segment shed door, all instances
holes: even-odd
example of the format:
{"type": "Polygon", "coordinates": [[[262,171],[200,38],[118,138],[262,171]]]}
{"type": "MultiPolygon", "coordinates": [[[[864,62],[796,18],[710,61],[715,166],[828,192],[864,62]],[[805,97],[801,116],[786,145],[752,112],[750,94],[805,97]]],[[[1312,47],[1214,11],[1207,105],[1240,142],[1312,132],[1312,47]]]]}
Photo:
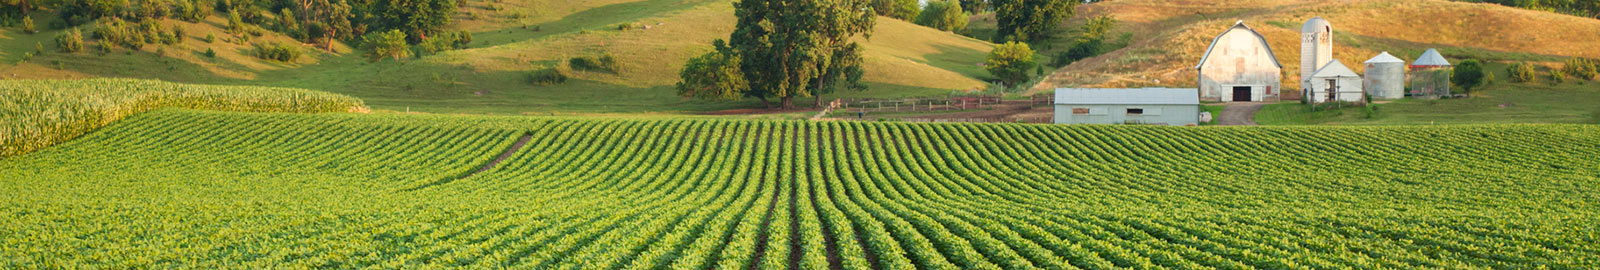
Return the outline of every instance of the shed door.
{"type": "Polygon", "coordinates": [[[1251,87],[1247,86],[1234,86],[1233,89],[1233,101],[1237,101],[1248,102],[1253,100],[1251,96],[1251,87]]]}

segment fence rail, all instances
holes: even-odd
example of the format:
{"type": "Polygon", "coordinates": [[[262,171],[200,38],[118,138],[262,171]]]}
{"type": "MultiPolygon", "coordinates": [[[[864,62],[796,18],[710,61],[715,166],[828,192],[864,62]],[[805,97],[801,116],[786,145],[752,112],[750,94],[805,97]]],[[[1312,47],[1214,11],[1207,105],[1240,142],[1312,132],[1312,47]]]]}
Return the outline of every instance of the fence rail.
{"type": "MultiPolygon", "coordinates": [[[[975,96],[955,96],[891,99],[856,98],[846,99],[839,99],[836,109],[844,111],[869,112],[947,111],[981,109],[991,109],[999,105],[1009,104],[1000,96],[992,95],[979,95],[975,96]]],[[[1008,103],[1020,103],[1032,106],[1052,104],[1054,96],[1049,94],[1032,95],[1027,101],[1014,101],[1008,103]]]]}

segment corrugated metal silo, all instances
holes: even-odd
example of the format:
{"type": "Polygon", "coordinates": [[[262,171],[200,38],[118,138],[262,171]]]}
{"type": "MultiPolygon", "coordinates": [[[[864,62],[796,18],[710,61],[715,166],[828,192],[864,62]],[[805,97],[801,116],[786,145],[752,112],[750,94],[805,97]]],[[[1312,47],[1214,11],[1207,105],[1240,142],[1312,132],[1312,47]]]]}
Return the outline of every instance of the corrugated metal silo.
{"type": "Polygon", "coordinates": [[[1386,51],[1365,62],[1365,73],[1363,87],[1372,99],[1384,100],[1403,99],[1405,92],[1405,61],[1393,56],[1386,51]]]}

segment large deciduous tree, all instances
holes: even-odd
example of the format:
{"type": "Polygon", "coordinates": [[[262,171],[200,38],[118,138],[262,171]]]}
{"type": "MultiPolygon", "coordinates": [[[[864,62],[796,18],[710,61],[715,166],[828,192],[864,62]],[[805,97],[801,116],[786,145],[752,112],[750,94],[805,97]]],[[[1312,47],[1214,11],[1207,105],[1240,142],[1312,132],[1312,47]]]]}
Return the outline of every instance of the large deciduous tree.
{"type": "Polygon", "coordinates": [[[928,3],[916,20],[917,24],[945,31],[958,32],[964,30],[968,23],[969,17],[956,0],[936,0],[928,3]]]}
{"type": "Polygon", "coordinates": [[[717,40],[714,45],[714,50],[701,56],[690,59],[680,74],[682,81],[676,84],[679,95],[685,97],[691,97],[709,100],[733,100],[741,98],[749,86],[740,67],[742,61],[739,55],[733,51],[721,40],[717,40]]]}
{"type": "MultiPolygon", "coordinates": [[[[864,90],[866,86],[859,81],[864,73],[861,54],[864,49],[853,39],[870,32],[875,23],[875,15],[870,13],[869,1],[837,0],[783,1],[753,0],[742,0],[736,4],[737,25],[730,37],[725,53],[737,56],[740,61],[739,68],[749,88],[742,91],[741,96],[759,99],[770,107],[770,99],[778,99],[783,108],[794,108],[793,99],[799,97],[815,97],[820,104],[820,95],[843,89],[864,90]]],[[[695,78],[685,75],[686,82],[695,78]]]]}
{"type": "Polygon", "coordinates": [[[428,36],[438,32],[451,21],[451,16],[458,6],[455,0],[373,0],[369,13],[373,30],[388,30],[393,29],[400,30],[406,33],[413,44],[426,40],[428,36]]]}
{"type": "Polygon", "coordinates": [[[397,29],[384,32],[372,32],[363,37],[362,44],[362,48],[370,61],[379,61],[385,58],[392,58],[398,61],[403,58],[411,56],[411,53],[406,42],[406,34],[397,29]]]}
{"type": "Polygon", "coordinates": [[[1029,80],[1028,72],[1034,70],[1036,66],[1034,59],[1034,52],[1026,43],[1012,42],[1008,42],[1004,44],[997,45],[987,58],[986,65],[986,69],[993,75],[1002,81],[1008,87],[1014,87],[1019,84],[1029,80]]]}
{"type": "Polygon", "coordinates": [[[998,30],[995,36],[996,42],[1007,41],[1038,41],[1043,40],[1048,32],[1073,15],[1074,7],[1080,2],[1076,1],[1052,0],[991,0],[995,8],[998,30]]]}
{"type": "MultiPolygon", "coordinates": [[[[921,10],[918,0],[871,0],[871,7],[877,14],[903,20],[909,21],[917,17],[921,10]]],[[[861,1],[859,0],[844,0],[847,1],[861,1]]]]}

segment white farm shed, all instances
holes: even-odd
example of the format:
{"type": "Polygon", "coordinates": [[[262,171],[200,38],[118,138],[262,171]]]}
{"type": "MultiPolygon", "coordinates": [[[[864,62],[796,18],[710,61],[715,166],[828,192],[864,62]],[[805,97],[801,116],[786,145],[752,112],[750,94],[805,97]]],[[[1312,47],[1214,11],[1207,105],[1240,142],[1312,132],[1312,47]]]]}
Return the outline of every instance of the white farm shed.
{"type": "Polygon", "coordinates": [[[1324,103],[1334,101],[1342,101],[1356,103],[1363,103],[1364,99],[1363,82],[1362,78],[1338,60],[1332,60],[1314,73],[1309,81],[1310,85],[1307,97],[1313,104],[1324,103]]]}
{"type": "Polygon", "coordinates": [[[1200,98],[1209,101],[1279,101],[1281,91],[1282,66],[1271,49],[1266,38],[1240,21],[1216,37],[1209,47],[1197,66],[1199,91],[1200,98]]]}
{"type": "Polygon", "coordinates": [[[1185,126],[1198,124],[1201,110],[1197,89],[1152,88],[1130,89],[1100,89],[1062,88],[1056,90],[1054,104],[1055,108],[1053,123],[1060,124],[1143,124],[1185,126]]]}

